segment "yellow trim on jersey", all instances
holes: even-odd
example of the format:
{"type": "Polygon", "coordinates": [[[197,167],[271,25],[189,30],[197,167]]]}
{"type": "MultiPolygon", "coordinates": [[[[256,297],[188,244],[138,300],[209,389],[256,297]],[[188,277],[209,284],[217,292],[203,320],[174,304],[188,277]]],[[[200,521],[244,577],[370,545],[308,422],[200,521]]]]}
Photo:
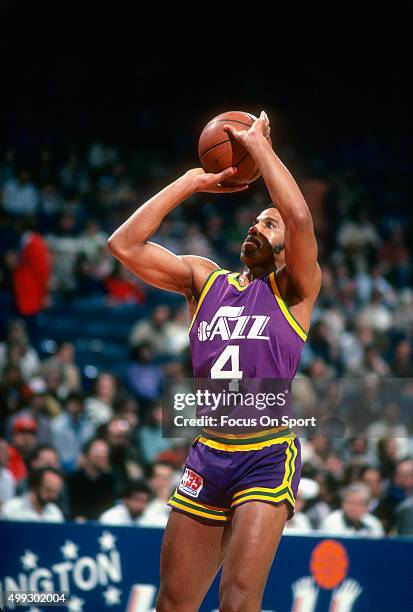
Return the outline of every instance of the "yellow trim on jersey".
{"type": "Polygon", "coordinates": [[[257,450],[277,444],[280,444],[286,442],[290,442],[296,435],[292,432],[286,436],[279,437],[264,441],[255,443],[239,445],[235,444],[228,444],[220,442],[200,436],[197,441],[211,448],[232,452],[240,452],[257,450]]]}
{"type": "Polygon", "coordinates": [[[233,273],[228,275],[227,279],[229,283],[230,284],[234,286],[240,291],[243,291],[250,285],[248,284],[243,287],[240,285],[238,280],[237,279],[240,275],[240,273],[233,273]]]}
{"type": "Polygon", "coordinates": [[[270,273],[270,281],[272,289],[278,304],[287,321],[296,332],[299,336],[304,342],[307,340],[307,334],[293,316],[281,296],[279,291],[274,272],[270,273]]]}
{"type": "Polygon", "coordinates": [[[223,269],[219,269],[212,272],[207,279],[201,291],[196,309],[191,323],[188,331],[190,331],[195,321],[197,314],[206,295],[215,280],[218,276],[224,274],[226,274],[230,271],[223,269]]]}

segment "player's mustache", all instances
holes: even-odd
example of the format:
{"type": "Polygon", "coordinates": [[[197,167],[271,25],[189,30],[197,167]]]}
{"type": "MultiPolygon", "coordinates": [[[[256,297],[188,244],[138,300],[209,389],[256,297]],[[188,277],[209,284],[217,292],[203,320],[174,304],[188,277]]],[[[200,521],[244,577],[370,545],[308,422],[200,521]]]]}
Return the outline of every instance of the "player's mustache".
{"type": "Polygon", "coordinates": [[[262,234],[258,232],[253,232],[255,233],[248,233],[243,243],[244,244],[249,241],[253,242],[258,248],[262,248],[267,242],[269,246],[271,246],[267,238],[262,234]]]}

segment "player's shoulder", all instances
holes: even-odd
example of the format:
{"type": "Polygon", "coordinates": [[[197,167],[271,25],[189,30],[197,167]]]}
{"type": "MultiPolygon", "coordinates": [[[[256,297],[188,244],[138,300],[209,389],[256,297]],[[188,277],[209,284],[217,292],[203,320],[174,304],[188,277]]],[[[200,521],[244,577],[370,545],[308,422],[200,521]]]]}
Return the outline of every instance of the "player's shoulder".
{"type": "Polygon", "coordinates": [[[219,265],[210,259],[205,257],[193,255],[180,255],[180,259],[182,259],[185,263],[191,267],[191,269],[196,269],[201,268],[206,270],[210,272],[220,269],[219,265]]]}
{"type": "Polygon", "coordinates": [[[192,275],[192,293],[196,301],[198,299],[207,280],[215,272],[221,270],[220,266],[213,261],[205,257],[190,255],[181,255],[180,258],[190,267],[192,275]]]}

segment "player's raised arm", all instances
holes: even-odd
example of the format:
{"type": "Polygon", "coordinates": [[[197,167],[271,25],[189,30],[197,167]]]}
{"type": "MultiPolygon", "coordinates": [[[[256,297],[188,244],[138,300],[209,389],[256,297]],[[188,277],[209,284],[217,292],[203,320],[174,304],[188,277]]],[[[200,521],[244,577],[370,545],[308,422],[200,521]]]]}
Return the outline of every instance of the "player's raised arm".
{"type": "Polygon", "coordinates": [[[199,192],[227,193],[241,190],[246,187],[224,187],[219,184],[237,172],[235,168],[229,168],[218,174],[206,174],[200,167],[189,171],[151,198],[133,213],[112,235],[108,241],[108,246],[112,254],[133,273],[147,283],[156,287],[181,293],[189,299],[193,295],[194,285],[201,286],[210,272],[219,267],[213,262],[202,257],[176,255],[163,247],[149,241],[167,214],[194,193],[199,192]]]}
{"type": "Polygon", "coordinates": [[[230,126],[225,126],[226,130],[244,146],[254,158],[260,170],[270,194],[272,201],[279,211],[285,226],[285,260],[288,277],[294,287],[294,291],[303,300],[307,298],[315,298],[319,291],[321,279],[321,272],[317,260],[318,252],[311,213],[299,188],[293,177],[278,157],[267,140],[269,128],[269,122],[266,113],[262,112],[260,116],[249,130],[238,131],[230,126]]]}

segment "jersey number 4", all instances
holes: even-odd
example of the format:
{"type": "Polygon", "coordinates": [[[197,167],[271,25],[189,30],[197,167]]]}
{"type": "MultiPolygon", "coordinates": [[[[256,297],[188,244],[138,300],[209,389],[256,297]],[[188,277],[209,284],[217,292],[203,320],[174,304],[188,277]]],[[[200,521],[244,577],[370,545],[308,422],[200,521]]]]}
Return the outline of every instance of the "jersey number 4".
{"type": "Polygon", "coordinates": [[[223,351],[216,360],[211,369],[211,378],[216,379],[241,379],[244,373],[239,368],[239,346],[235,345],[228,345],[223,351]],[[230,369],[223,369],[229,360],[230,364],[230,369]]]}

